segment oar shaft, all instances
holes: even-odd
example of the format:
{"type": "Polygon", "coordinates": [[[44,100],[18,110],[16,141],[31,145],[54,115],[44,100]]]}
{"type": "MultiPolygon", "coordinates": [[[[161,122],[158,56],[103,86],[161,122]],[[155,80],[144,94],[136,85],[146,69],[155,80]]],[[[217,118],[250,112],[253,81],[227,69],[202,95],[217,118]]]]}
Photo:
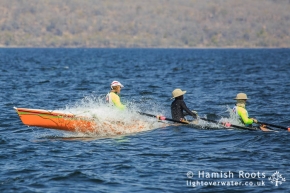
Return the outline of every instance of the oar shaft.
{"type": "Polygon", "coordinates": [[[274,127],[286,130],[290,129],[289,128],[281,126],[268,123],[258,121],[258,124],[262,124],[274,127]]]}
{"type": "MultiPolygon", "coordinates": [[[[257,130],[252,128],[246,127],[235,125],[229,124],[229,126],[241,129],[250,130],[257,130]]],[[[176,120],[164,117],[163,118],[162,120],[172,121],[173,122],[185,124],[189,124],[189,123],[176,120]]],[[[205,121],[212,122],[218,124],[220,124],[225,126],[225,123],[221,123],[221,122],[208,119],[203,118],[199,118],[205,121]]],[[[158,116],[146,113],[140,112],[138,112],[139,114],[144,115],[155,118],[158,118],[158,116]]]]}
{"type": "MultiPolygon", "coordinates": [[[[187,122],[184,122],[172,119],[168,118],[167,118],[163,116],[161,120],[165,120],[175,122],[177,123],[188,124],[187,122]]],[[[146,113],[140,112],[138,112],[139,114],[144,115],[155,118],[158,118],[158,116],[146,113]]]]}
{"type": "Polygon", "coordinates": [[[212,122],[213,123],[220,124],[226,127],[228,126],[237,128],[241,129],[250,130],[252,131],[257,129],[246,127],[235,125],[229,123],[229,125],[228,125],[225,123],[224,123],[217,121],[204,118],[199,118],[205,121],[212,122]]]}

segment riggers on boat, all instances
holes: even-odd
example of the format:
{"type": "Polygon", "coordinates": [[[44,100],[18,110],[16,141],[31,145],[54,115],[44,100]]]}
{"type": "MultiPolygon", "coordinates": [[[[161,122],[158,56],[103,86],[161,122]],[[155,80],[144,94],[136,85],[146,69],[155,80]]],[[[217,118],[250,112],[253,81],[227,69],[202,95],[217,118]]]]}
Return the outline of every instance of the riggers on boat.
{"type": "Polygon", "coordinates": [[[61,130],[72,132],[93,133],[103,135],[117,135],[142,131],[145,127],[145,125],[139,122],[134,122],[136,123],[130,125],[119,122],[109,123],[111,122],[103,122],[99,124],[93,120],[88,118],[74,115],[75,114],[66,113],[59,111],[53,111],[40,109],[36,109],[18,108],[14,107],[20,118],[23,123],[28,126],[33,126],[61,130]],[[116,129],[120,127],[122,129],[116,129]]]}

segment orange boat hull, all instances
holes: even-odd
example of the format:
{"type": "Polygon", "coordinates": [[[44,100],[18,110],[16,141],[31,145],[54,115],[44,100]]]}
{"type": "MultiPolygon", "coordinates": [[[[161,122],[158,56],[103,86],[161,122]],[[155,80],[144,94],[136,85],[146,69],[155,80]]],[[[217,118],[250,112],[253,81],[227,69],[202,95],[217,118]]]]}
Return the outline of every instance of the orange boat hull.
{"type": "Polygon", "coordinates": [[[75,116],[74,114],[65,113],[57,111],[52,111],[40,109],[36,109],[18,108],[14,107],[20,118],[23,123],[28,126],[33,126],[53,129],[74,132],[91,133],[103,136],[127,134],[140,132],[146,130],[146,126],[149,126],[144,122],[140,121],[136,121],[132,124],[125,124],[124,122],[120,121],[110,123],[105,121],[96,123],[94,120],[84,117],[75,116]]]}
{"type": "Polygon", "coordinates": [[[37,109],[15,108],[15,109],[24,125],[33,126],[61,130],[73,132],[94,132],[95,124],[94,122],[84,118],[85,117],[78,117],[72,114],[68,114],[55,111],[51,111],[39,109],[37,109]]]}

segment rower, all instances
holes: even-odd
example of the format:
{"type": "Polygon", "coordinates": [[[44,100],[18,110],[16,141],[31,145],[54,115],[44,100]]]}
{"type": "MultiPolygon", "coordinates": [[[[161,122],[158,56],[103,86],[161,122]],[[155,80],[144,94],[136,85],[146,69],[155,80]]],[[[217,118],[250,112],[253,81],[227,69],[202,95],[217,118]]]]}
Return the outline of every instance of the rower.
{"type": "Polygon", "coordinates": [[[239,116],[240,121],[246,126],[252,126],[253,122],[255,123],[259,122],[256,119],[248,117],[248,113],[245,107],[246,107],[246,102],[248,99],[246,94],[244,93],[238,93],[235,99],[237,102],[236,101],[236,105],[233,109],[233,112],[238,116],[239,116]]]}
{"type": "Polygon", "coordinates": [[[187,122],[187,120],[185,118],[186,115],[190,115],[194,117],[195,119],[198,116],[196,111],[190,111],[186,105],[183,99],[183,95],[187,92],[182,90],[178,88],[178,89],[173,90],[172,94],[172,98],[170,99],[174,99],[174,100],[171,105],[171,109],[172,119],[180,121],[184,121],[187,122]],[[185,110],[186,114],[184,112],[185,110]]]}
{"type": "Polygon", "coordinates": [[[120,97],[119,95],[121,91],[121,88],[125,87],[118,81],[113,81],[111,84],[111,90],[106,96],[106,101],[110,104],[117,107],[118,108],[122,110],[126,108],[126,106],[121,103],[120,97]]]}
{"type": "MultiPolygon", "coordinates": [[[[254,123],[258,123],[257,119],[253,118],[249,118],[248,113],[248,111],[246,109],[246,101],[249,99],[245,93],[238,93],[236,96],[235,100],[237,101],[236,104],[237,105],[233,108],[233,112],[238,116],[240,120],[244,125],[248,127],[252,127],[253,122],[254,123]]],[[[265,131],[269,131],[266,127],[265,125],[261,125],[260,128],[261,130],[265,131]]]]}

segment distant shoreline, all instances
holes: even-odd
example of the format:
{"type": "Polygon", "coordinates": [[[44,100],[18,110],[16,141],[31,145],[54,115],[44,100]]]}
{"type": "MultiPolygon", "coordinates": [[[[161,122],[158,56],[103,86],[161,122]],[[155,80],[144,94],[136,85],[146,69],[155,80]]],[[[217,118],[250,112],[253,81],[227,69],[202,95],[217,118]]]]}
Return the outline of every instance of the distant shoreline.
{"type": "Polygon", "coordinates": [[[290,20],[290,1],[284,1],[264,0],[262,4],[260,0],[234,0],[212,1],[197,0],[193,1],[183,0],[158,0],[136,1],[129,0],[119,1],[108,0],[104,1],[61,1],[57,0],[37,1],[33,0],[19,1],[1,0],[0,5],[0,48],[26,48],[30,47],[37,48],[150,48],[173,49],[236,49],[284,48],[290,48],[290,36],[289,32],[290,20]]]}

